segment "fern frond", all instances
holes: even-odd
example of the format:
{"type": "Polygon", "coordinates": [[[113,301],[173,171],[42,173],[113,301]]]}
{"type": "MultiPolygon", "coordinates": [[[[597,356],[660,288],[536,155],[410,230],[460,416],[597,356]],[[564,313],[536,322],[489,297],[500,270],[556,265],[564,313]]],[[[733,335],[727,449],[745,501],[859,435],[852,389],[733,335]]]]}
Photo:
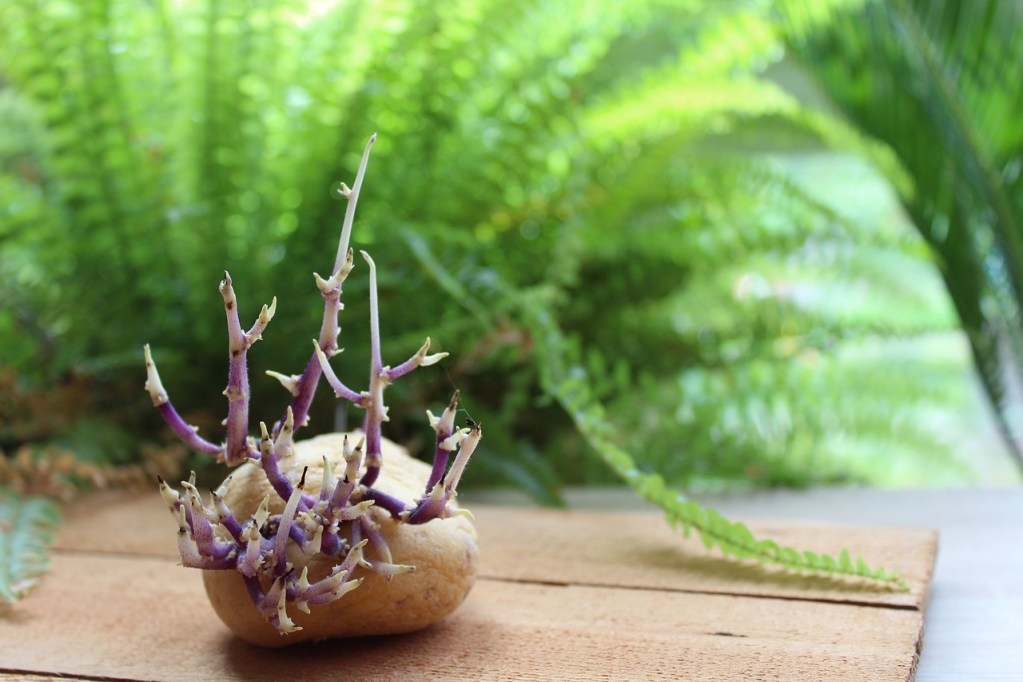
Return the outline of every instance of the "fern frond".
{"type": "Polygon", "coordinates": [[[632,456],[624,449],[616,445],[608,417],[601,404],[591,398],[585,371],[580,362],[566,353],[572,346],[566,342],[555,322],[546,312],[535,309],[524,299],[521,308],[527,323],[537,336],[536,352],[544,387],[569,414],[579,431],[607,465],[643,499],[663,509],[670,524],[688,534],[692,529],[697,532],[708,550],[716,546],[725,554],[741,559],[750,559],[792,570],[865,578],[907,589],[898,574],[868,564],[860,557],[853,558],[845,549],[837,558],[799,550],[755,537],[745,524],[729,520],[713,509],[702,505],[670,489],[660,475],[641,471],[632,456]]]}
{"type": "MultiPolygon", "coordinates": [[[[577,345],[566,339],[555,320],[543,304],[549,297],[550,291],[513,291],[502,281],[490,281],[487,287],[504,306],[514,308],[533,337],[533,351],[538,367],[542,387],[566,412],[580,433],[606,466],[643,499],[662,509],[671,525],[687,534],[695,529],[707,548],[719,547],[724,554],[737,558],[749,559],[792,570],[864,578],[907,589],[898,574],[879,567],[873,567],[860,557],[853,558],[845,549],[837,558],[780,545],[772,540],[756,538],[744,523],[729,520],[715,510],[690,499],[669,488],[662,476],[642,470],[631,454],[617,443],[619,439],[602,404],[592,396],[591,381],[577,345]]],[[[450,277],[438,278],[438,282],[447,293],[470,309],[477,305],[472,294],[459,282],[450,277]]],[[[428,248],[420,242],[414,240],[416,257],[432,274],[444,271],[428,248]]],[[[415,240],[409,233],[405,238],[415,240]]]]}
{"type": "Polygon", "coordinates": [[[44,498],[34,497],[24,498],[12,492],[0,488],[0,601],[13,602],[19,599],[38,582],[49,566],[47,549],[54,539],[60,520],[60,512],[54,503],[44,498]]]}

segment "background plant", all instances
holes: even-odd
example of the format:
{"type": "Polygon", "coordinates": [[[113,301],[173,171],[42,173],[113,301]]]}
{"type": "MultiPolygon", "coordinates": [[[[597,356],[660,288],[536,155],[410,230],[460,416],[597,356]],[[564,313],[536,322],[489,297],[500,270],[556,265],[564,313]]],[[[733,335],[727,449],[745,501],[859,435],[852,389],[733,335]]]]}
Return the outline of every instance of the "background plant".
{"type": "Polygon", "coordinates": [[[879,164],[898,192],[902,206],[931,249],[970,346],[978,372],[997,415],[1004,439],[1021,469],[1023,458],[1018,441],[1020,362],[1023,357],[1023,328],[1019,308],[1023,287],[1023,134],[1017,124],[1023,111],[1023,93],[1016,74],[1023,47],[1014,36],[1023,16],[1019,4],[985,0],[976,2],[896,0],[892,2],[783,3],[784,33],[789,45],[841,113],[895,154],[897,164],[879,164]]]}
{"type": "MultiPolygon", "coordinates": [[[[217,283],[227,268],[252,303],[279,298],[271,356],[253,352],[253,369],[297,372],[309,350],[305,330],[316,324],[309,271],[328,268],[322,245],[333,243],[343,206],[332,198],[328,179],[351,176],[362,140],[375,129],[381,133],[360,222],[380,266],[382,301],[415,300],[402,317],[385,321],[386,356],[408,354],[427,333],[461,361],[393,389],[393,433],[417,448],[418,416],[429,397],[462,386],[470,416],[489,425],[472,477],[478,482],[515,482],[545,501],[557,502],[561,484],[616,481],[548,389],[535,321],[520,305],[525,298],[558,326],[571,369],[603,408],[611,440],[674,485],[769,485],[829,482],[946,482],[978,475],[934,422],[947,422],[969,402],[960,358],[946,340],[964,313],[943,295],[926,247],[891,211],[863,211],[889,197],[883,183],[850,200],[846,184],[809,181],[805,169],[827,148],[870,157],[901,189],[906,173],[897,153],[806,107],[775,79],[784,44],[771,6],[760,2],[675,3],[405,2],[282,3],[220,0],[141,4],[125,0],[40,3],[11,0],[0,12],[0,285],[8,295],[0,316],[4,364],[22,392],[49,397],[75,383],[88,384],[88,404],[69,400],[45,411],[62,417],[25,432],[19,406],[5,406],[3,448],[50,442],[115,466],[139,461],[139,440],[161,446],[162,434],[140,390],[140,345],[158,341],[163,374],[175,376],[178,407],[207,434],[217,434],[223,399],[207,379],[225,373],[217,283]]],[[[253,409],[281,410],[287,396],[270,380],[253,382],[253,409]]],[[[365,293],[355,281],[343,319],[365,320],[365,293]]],[[[314,432],[342,427],[348,415],[321,410],[312,415],[314,432]]],[[[338,360],[338,372],[365,364],[355,345],[338,360]]],[[[848,156],[830,156],[828,166],[865,174],[848,156]]],[[[818,16],[813,31],[832,26],[818,16]]]]}

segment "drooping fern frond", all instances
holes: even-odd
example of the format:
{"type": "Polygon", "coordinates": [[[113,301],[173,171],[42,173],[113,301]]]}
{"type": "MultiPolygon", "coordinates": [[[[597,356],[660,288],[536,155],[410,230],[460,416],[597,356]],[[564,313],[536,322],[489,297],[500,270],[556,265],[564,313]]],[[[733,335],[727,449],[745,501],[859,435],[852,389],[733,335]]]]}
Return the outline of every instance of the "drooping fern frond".
{"type": "Polygon", "coordinates": [[[523,297],[520,308],[527,324],[536,335],[536,353],[544,386],[570,416],[579,431],[607,465],[643,499],[662,509],[671,525],[688,535],[691,530],[696,530],[707,549],[718,546],[724,554],[743,559],[750,559],[795,570],[866,578],[892,584],[905,589],[905,584],[897,574],[880,567],[872,567],[861,557],[854,558],[844,549],[837,558],[781,545],[769,539],[757,539],[745,524],[729,520],[716,511],[672,490],[659,474],[642,471],[628,451],[616,444],[617,439],[603,406],[590,395],[586,373],[577,356],[576,347],[563,336],[555,321],[545,311],[537,309],[529,303],[529,297],[523,297]]]}
{"type": "Polygon", "coordinates": [[[60,514],[55,504],[48,499],[37,497],[24,497],[0,488],[0,602],[15,602],[36,584],[39,578],[48,568],[47,548],[55,537],[56,529],[60,522],[60,514]]]}
{"type": "MultiPolygon", "coordinates": [[[[532,348],[542,387],[568,415],[579,432],[608,468],[640,497],[663,510],[670,525],[687,535],[695,529],[708,550],[716,546],[727,556],[757,561],[791,570],[871,579],[905,590],[907,586],[898,574],[869,564],[861,557],[853,557],[845,549],[836,557],[780,545],[773,540],[756,538],[745,524],[729,520],[715,510],[672,490],[660,474],[643,470],[626,448],[601,402],[594,398],[591,387],[595,383],[588,375],[579,345],[566,338],[546,306],[551,296],[551,290],[513,290],[506,283],[490,279],[485,285],[497,308],[515,313],[532,336],[532,348]]],[[[472,293],[458,281],[443,274],[443,268],[425,244],[413,235],[406,235],[417,258],[446,293],[470,311],[479,305],[472,293]]]]}

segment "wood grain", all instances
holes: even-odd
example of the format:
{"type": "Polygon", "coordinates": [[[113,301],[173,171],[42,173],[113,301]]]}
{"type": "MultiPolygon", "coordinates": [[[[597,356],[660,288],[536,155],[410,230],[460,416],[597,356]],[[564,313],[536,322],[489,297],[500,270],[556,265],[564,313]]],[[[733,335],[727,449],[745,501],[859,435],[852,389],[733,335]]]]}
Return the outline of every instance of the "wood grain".
{"type": "Polygon", "coordinates": [[[572,584],[611,585],[652,589],[802,599],[922,609],[926,603],[937,547],[937,533],[926,529],[877,529],[836,526],[816,526],[787,523],[747,523],[756,535],[798,548],[837,556],[844,546],[870,563],[898,571],[909,586],[909,591],[885,589],[868,580],[828,578],[787,572],[753,562],[740,562],[722,557],[719,551],[708,552],[695,534],[688,539],[673,531],[660,515],[546,510],[514,510],[481,507],[475,510],[483,553],[482,575],[495,578],[572,584]]]}
{"type": "Polygon", "coordinates": [[[935,546],[933,533],[898,530],[815,528],[770,524],[790,543],[827,552],[830,542],[842,543],[868,558],[890,556],[892,567],[906,571],[912,591],[898,593],[774,572],[716,557],[670,533],[656,515],[583,514],[530,510],[476,509],[484,559],[483,575],[465,604],[448,620],[423,632],[407,636],[359,639],[265,651],[240,642],[219,622],[206,601],[199,573],[175,566],[172,523],[158,496],[106,496],[69,510],[52,571],[38,590],[0,616],[0,671],[128,680],[291,679],[673,679],[912,680],[922,638],[923,610],[935,546]]]}

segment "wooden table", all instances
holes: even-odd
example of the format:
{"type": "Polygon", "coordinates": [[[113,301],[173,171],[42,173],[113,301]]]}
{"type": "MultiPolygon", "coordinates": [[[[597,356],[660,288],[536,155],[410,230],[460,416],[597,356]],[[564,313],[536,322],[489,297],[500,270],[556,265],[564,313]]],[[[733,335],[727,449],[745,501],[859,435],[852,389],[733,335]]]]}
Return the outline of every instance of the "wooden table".
{"type": "MultiPolygon", "coordinates": [[[[856,525],[933,528],[939,530],[939,549],[925,624],[926,637],[917,672],[917,682],[971,682],[1023,680],[1023,487],[1008,487],[987,489],[916,490],[820,489],[800,492],[784,491],[702,497],[704,501],[731,517],[856,525]]],[[[617,511],[654,512],[628,491],[583,489],[568,492],[568,502],[574,509],[613,509],[617,511]]],[[[522,496],[504,493],[487,493],[489,503],[520,505],[528,503],[522,496]]]]}
{"type": "Polygon", "coordinates": [[[986,489],[930,490],[821,490],[718,497],[709,501],[728,514],[763,519],[811,519],[830,523],[928,527],[939,530],[940,544],[933,583],[932,594],[925,621],[926,640],[917,674],[917,682],[1003,682],[1023,680],[1023,487],[986,489]]]}
{"type": "Polygon", "coordinates": [[[53,557],[53,570],[40,587],[0,618],[0,672],[24,676],[130,680],[313,679],[660,679],[909,680],[916,669],[936,547],[936,534],[929,529],[844,527],[772,521],[749,523],[754,532],[803,548],[835,553],[844,546],[872,561],[902,572],[910,590],[894,592],[863,583],[791,574],[726,559],[669,530],[658,514],[614,511],[559,511],[475,505],[482,553],[481,577],[467,601],[449,620],[418,634],[262,650],[233,638],[206,603],[199,572],[175,566],[174,525],[159,497],[106,494],[70,508],[53,557]]]}

